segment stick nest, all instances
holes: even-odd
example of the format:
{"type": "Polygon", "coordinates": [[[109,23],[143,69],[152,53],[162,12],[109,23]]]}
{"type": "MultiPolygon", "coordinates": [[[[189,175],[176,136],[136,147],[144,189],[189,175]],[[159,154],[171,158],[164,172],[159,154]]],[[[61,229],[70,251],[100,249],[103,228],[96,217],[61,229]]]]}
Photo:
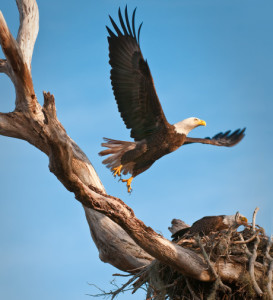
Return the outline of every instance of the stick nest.
{"type": "Polygon", "coordinates": [[[131,276],[130,280],[121,287],[113,291],[95,296],[108,296],[114,299],[119,293],[130,290],[134,293],[141,288],[146,290],[146,300],[155,300],[172,299],[177,300],[188,299],[192,299],[196,300],[201,299],[248,299],[272,299],[272,282],[273,256],[272,241],[264,233],[263,227],[255,226],[255,230],[246,227],[244,230],[239,232],[234,229],[225,230],[200,237],[199,236],[185,235],[176,243],[182,247],[187,248],[195,252],[203,258],[211,272],[215,275],[215,282],[201,282],[185,276],[168,266],[156,260],[136,274],[131,276]],[[239,278],[235,281],[224,282],[216,272],[217,265],[220,261],[243,265],[243,270],[239,278]]]}
{"type": "Polygon", "coordinates": [[[198,236],[186,235],[176,243],[197,253],[204,258],[216,279],[214,282],[201,282],[184,276],[169,267],[155,260],[143,273],[143,270],[133,284],[135,290],[144,285],[147,287],[147,299],[153,300],[170,299],[180,300],[185,299],[251,299],[272,299],[272,288],[269,284],[269,271],[271,262],[270,258],[273,257],[273,250],[271,247],[271,242],[265,234],[263,229],[258,226],[255,232],[250,228],[246,228],[240,232],[233,230],[226,230],[201,237],[198,236]],[[241,263],[244,267],[244,271],[236,282],[223,282],[215,269],[219,260],[231,263],[241,263]],[[252,268],[255,272],[250,272],[252,268]],[[255,255],[256,259],[252,260],[255,255]]]}

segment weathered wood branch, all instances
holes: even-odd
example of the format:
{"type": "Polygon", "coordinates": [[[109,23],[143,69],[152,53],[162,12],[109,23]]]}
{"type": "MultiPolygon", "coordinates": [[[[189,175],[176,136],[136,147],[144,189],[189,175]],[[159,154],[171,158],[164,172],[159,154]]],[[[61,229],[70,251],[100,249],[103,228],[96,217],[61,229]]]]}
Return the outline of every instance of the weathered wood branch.
{"type": "MultiPolygon", "coordinates": [[[[0,41],[6,60],[0,60],[0,71],[9,75],[15,86],[16,96],[15,111],[7,114],[0,113],[0,134],[25,140],[46,154],[49,158],[49,169],[63,184],[66,188],[74,194],[76,199],[83,204],[92,236],[100,253],[100,259],[124,271],[133,272],[156,259],[185,275],[203,281],[210,281],[215,280],[215,276],[208,270],[207,265],[203,258],[192,251],[184,248],[171,242],[155,232],[152,228],[146,226],[141,220],[137,219],[132,209],[120,199],[107,195],[99,178],[87,157],[77,145],[67,134],[64,128],[57,118],[54,96],[49,93],[44,93],[44,105],[40,105],[35,94],[31,74],[31,60],[38,29],[38,8],[35,0],[17,0],[17,4],[20,15],[20,26],[17,41],[12,36],[1,12],[0,13],[0,41]]],[[[221,261],[215,267],[220,276],[228,281],[236,280],[244,270],[239,263],[225,263],[221,261]]]]}
{"type": "MultiPolygon", "coordinates": [[[[254,288],[257,294],[261,297],[263,293],[256,280],[255,271],[255,263],[257,256],[257,250],[260,240],[258,236],[256,236],[255,243],[254,242],[253,252],[251,253],[248,248],[247,245],[243,244],[246,253],[249,258],[249,272],[253,285],[254,288]]],[[[257,208],[256,208],[253,214],[253,224],[255,224],[255,217],[258,210],[257,208]]],[[[244,241],[242,235],[240,235],[241,241],[244,241]]],[[[253,229],[253,232],[255,232],[255,226],[253,229]]]]}
{"type": "Polygon", "coordinates": [[[1,12],[0,13],[0,41],[2,49],[6,57],[7,61],[7,66],[9,70],[10,77],[14,84],[16,92],[16,111],[27,111],[30,113],[36,113],[38,103],[34,91],[30,70],[25,60],[24,61],[23,53],[19,45],[10,32],[9,29],[1,12]]]}
{"type": "Polygon", "coordinates": [[[4,73],[9,76],[9,74],[7,66],[7,61],[4,59],[0,59],[0,73],[4,73]]]}
{"type": "Polygon", "coordinates": [[[0,134],[4,136],[13,137],[15,138],[27,140],[28,136],[29,136],[29,132],[24,130],[26,125],[27,125],[27,119],[23,114],[19,112],[3,113],[0,112],[0,134]]]}
{"type": "Polygon", "coordinates": [[[38,7],[36,1],[28,0],[22,1],[16,0],[16,2],[20,16],[20,26],[18,31],[17,40],[18,43],[25,61],[30,71],[31,68],[31,63],[33,51],[36,39],[38,34],[39,28],[39,12],[38,7]]]}
{"type": "Polygon", "coordinates": [[[256,230],[256,217],[258,210],[259,212],[259,207],[256,207],[253,213],[252,224],[252,229],[254,233],[256,230]]]}
{"type": "Polygon", "coordinates": [[[272,235],[268,240],[268,244],[266,250],[266,258],[268,261],[268,270],[267,274],[268,276],[267,289],[268,295],[270,300],[273,300],[272,284],[273,268],[273,259],[270,255],[270,250],[272,246],[272,235]]]}

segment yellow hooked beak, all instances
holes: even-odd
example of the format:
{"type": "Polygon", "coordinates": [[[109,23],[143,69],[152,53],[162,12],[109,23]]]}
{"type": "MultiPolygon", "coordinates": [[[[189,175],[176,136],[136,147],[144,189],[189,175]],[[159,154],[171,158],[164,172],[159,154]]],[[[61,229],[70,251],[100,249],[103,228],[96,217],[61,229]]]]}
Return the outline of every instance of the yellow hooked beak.
{"type": "Polygon", "coordinates": [[[204,126],[206,126],[206,122],[203,120],[199,120],[198,124],[204,126]]]}
{"type": "Polygon", "coordinates": [[[249,220],[245,217],[241,217],[241,221],[244,223],[247,223],[248,221],[249,220]]]}

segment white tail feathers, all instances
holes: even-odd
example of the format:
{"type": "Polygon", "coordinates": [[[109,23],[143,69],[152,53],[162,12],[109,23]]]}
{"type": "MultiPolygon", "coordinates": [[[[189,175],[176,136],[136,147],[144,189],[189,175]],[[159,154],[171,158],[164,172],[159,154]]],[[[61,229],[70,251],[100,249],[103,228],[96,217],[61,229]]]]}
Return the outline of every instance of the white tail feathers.
{"type": "MultiPolygon", "coordinates": [[[[116,140],[105,138],[103,139],[107,142],[100,144],[104,147],[109,148],[100,152],[99,153],[100,156],[111,155],[101,162],[106,165],[106,167],[113,171],[113,169],[121,165],[121,159],[124,154],[128,151],[135,149],[136,145],[136,143],[135,142],[131,142],[116,140]]],[[[122,171],[121,171],[125,176],[128,172],[132,174],[133,164],[134,163],[128,163],[130,164],[123,165],[122,171]]]]}

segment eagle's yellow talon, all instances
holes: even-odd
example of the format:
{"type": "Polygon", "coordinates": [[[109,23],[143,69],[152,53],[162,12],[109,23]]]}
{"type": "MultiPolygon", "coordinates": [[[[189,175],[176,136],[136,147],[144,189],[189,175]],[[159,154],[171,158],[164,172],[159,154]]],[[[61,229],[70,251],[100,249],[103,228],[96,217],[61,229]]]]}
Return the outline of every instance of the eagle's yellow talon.
{"type": "Polygon", "coordinates": [[[127,182],[127,183],[126,186],[127,184],[127,189],[128,193],[130,193],[132,189],[131,187],[131,183],[134,177],[133,176],[128,179],[122,179],[122,182],[127,182]]]}
{"type": "Polygon", "coordinates": [[[115,168],[113,168],[114,173],[113,176],[116,177],[116,175],[121,176],[121,170],[123,166],[124,165],[121,165],[115,168]]]}

